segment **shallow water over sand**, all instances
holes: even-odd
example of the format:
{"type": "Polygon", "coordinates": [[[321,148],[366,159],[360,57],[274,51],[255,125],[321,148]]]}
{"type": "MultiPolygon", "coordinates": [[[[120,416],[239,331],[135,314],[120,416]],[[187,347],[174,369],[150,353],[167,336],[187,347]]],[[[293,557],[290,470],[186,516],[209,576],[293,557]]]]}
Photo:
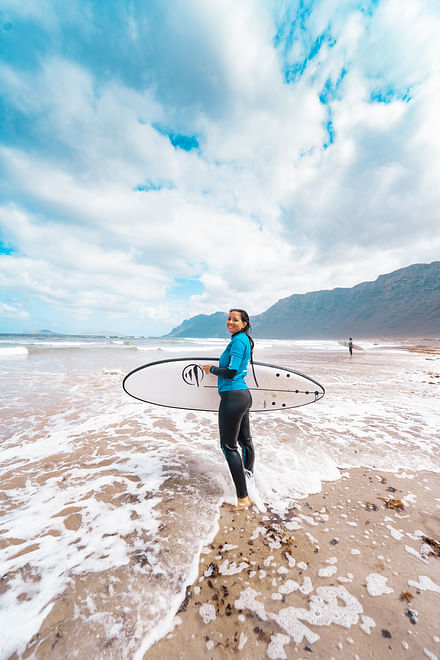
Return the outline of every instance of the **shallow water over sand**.
{"type": "MultiPolygon", "coordinates": [[[[197,341],[70,339],[24,340],[0,343],[0,371],[2,379],[0,425],[1,502],[0,623],[2,634],[0,657],[33,652],[39,657],[58,657],[56,645],[47,646],[47,631],[68,617],[72,622],[69,646],[80,657],[131,657],[157,639],[167,628],[197,568],[200,549],[214,534],[221,501],[234,499],[232,484],[218,444],[216,415],[155,407],[130,399],[121,388],[122,376],[135,367],[155,359],[194,354],[219,355],[225,343],[221,340],[197,341]]],[[[340,479],[339,468],[365,466],[386,470],[425,469],[440,472],[438,392],[440,385],[438,355],[409,353],[367,343],[349,359],[346,349],[335,342],[258,341],[254,359],[292,367],[323,383],[327,395],[316,404],[290,411],[253,414],[252,426],[257,455],[256,486],[265,506],[282,513],[298,498],[320,490],[323,481],[340,479]]]]}

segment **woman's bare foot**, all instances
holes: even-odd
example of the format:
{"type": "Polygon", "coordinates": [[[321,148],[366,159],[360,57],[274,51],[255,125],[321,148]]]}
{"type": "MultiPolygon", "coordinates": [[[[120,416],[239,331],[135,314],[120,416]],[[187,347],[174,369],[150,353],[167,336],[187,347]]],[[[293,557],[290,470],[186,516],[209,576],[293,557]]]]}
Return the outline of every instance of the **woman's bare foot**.
{"type": "Polygon", "coordinates": [[[246,498],[238,498],[237,505],[233,505],[228,503],[226,503],[222,506],[229,511],[238,511],[248,509],[252,504],[251,500],[250,500],[249,496],[244,497],[246,498]]]}

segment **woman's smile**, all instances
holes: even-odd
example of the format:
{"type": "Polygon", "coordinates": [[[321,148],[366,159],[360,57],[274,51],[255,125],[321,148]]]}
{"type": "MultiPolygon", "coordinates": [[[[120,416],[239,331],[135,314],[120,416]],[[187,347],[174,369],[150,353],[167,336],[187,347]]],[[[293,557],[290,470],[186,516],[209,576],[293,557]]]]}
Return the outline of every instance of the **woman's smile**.
{"type": "Polygon", "coordinates": [[[227,329],[230,334],[234,334],[241,331],[246,326],[246,322],[242,321],[240,313],[234,311],[230,313],[226,323],[227,329]]]}

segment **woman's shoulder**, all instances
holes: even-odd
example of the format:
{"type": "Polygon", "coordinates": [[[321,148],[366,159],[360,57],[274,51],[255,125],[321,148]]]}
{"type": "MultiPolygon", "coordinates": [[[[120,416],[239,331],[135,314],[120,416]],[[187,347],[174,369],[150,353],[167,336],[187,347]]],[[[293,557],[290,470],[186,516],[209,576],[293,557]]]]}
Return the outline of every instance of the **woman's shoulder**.
{"type": "Polygon", "coordinates": [[[249,338],[245,332],[240,332],[236,334],[231,338],[231,342],[236,342],[241,343],[245,346],[249,346],[250,342],[249,338]]]}

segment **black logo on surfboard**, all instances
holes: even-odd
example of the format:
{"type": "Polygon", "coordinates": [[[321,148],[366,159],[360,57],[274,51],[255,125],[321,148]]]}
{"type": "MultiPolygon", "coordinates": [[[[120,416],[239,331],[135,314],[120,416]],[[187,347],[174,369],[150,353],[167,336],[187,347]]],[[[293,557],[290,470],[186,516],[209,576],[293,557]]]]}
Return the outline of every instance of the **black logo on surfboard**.
{"type": "Polygon", "coordinates": [[[185,366],[182,372],[182,378],[186,384],[194,386],[199,387],[205,375],[203,369],[197,364],[190,364],[185,366]]]}

